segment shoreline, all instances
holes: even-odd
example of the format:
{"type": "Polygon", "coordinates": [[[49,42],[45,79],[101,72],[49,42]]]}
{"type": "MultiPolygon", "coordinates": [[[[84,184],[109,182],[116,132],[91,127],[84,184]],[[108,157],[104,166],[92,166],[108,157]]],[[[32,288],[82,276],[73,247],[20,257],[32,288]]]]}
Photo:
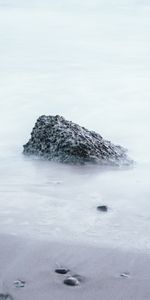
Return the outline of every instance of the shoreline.
{"type": "Polygon", "coordinates": [[[150,263],[150,254],[140,251],[131,252],[108,248],[103,248],[92,246],[88,246],[71,243],[67,244],[45,241],[35,240],[0,234],[1,241],[0,254],[0,293],[11,295],[14,300],[44,300],[51,299],[60,300],[90,299],[98,300],[102,299],[107,300],[113,299],[118,300],[128,300],[133,299],[140,300],[149,299],[150,291],[149,283],[150,275],[149,265],[150,263]],[[79,286],[74,287],[66,286],[63,282],[68,275],[72,276],[76,274],[82,278],[79,286]],[[70,269],[69,274],[64,275],[56,274],[55,269],[61,267],[70,269]],[[13,285],[16,280],[21,280],[25,282],[25,286],[19,288],[13,285]]]}

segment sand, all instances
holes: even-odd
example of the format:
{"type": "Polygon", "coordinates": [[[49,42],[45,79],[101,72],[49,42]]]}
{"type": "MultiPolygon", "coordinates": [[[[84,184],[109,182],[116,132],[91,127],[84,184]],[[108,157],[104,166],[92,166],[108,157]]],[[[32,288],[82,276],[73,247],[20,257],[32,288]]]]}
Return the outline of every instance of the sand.
{"type": "Polygon", "coordinates": [[[22,238],[16,236],[2,235],[0,237],[1,242],[0,253],[0,276],[1,288],[0,293],[9,294],[16,300],[71,300],[78,299],[82,300],[89,299],[98,300],[103,299],[108,300],[112,299],[117,300],[131,300],[129,299],[139,300],[150,299],[150,287],[149,283],[150,279],[150,257],[149,253],[144,253],[139,251],[131,252],[114,249],[108,249],[76,244],[72,243],[68,244],[58,243],[50,241],[46,241],[22,238]],[[63,282],[68,275],[62,275],[54,273],[57,267],[65,267],[70,269],[70,275],[78,274],[82,279],[79,286],[74,287],[66,286],[63,282]],[[25,281],[25,287],[17,288],[13,283],[17,280],[25,281]]]}

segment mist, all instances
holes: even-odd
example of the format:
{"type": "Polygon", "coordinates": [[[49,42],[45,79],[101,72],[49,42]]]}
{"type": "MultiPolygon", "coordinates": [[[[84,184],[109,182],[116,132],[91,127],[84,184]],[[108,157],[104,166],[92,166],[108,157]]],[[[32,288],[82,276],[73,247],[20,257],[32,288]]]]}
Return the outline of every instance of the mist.
{"type": "Polygon", "coordinates": [[[126,248],[150,249],[149,237],[150,233],[150,192],[149,188],[150,166],[149,150],[150,146],[148,132],[150,124],[149,112],[150,108],[150,87],[149,83],[150,71],[150,22],[149,18],[150,8],[148,1],[96,1],[41,1],[6,1],[0,1],[0,138],[1,142],[0,153],[0,187],[1,201],[0,220],[1,224],[0,231],[17,235],[35,236],[43,238],[72,241],[72,236],[76,240],[91,244],[96,244],[126,248]],[[37,118],[42,114],[51,115],[60,115],[81,125],[98,132],[105,138],[126,147],[129,151],[129,156],[136,162],[132,168],[124,169],[106,169],[98,167],[75,167],[56,164],[36,159],[27,159],[22,155],[23,145],[29,139],[31,131],[37,118]],[[101,215],[95,210],[98,204],[107,204],[110,209],[108,214],[101,215]]]}

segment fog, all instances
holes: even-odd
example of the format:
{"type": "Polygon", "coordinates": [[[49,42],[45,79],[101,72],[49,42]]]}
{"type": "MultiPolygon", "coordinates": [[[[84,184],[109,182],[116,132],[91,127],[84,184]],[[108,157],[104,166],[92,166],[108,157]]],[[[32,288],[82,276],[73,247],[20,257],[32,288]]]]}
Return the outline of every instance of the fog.
{"type": "Polygon", "coordinates": [[[150,120],[149,116],[150,106],[150,87],[149,83],[150,71],[150,21],[149,17],[150,11],[149,1],[105,0],[71,1],[67,0],[59,1],[26,1],[0,0],[0,161],[0,232],[57,240],[80,241],[99,245],[128,248],[150,249],[150,198],[149,179],[150,175],[149,136],[150,120]],[[42,114],[51,115],[59,114],[77,123],[100,133],[103,137],[128,148],[130,157],[135,161],[134,167],[127,169],[104,169],[97,167],[71,167],[38,160],[25,158],[22,154],[23,144],[27,142],[36,119],[42,114]],[[96,205],[105,204],[111,207],[107,214],[101,214],[97,212],[96,205]]]}

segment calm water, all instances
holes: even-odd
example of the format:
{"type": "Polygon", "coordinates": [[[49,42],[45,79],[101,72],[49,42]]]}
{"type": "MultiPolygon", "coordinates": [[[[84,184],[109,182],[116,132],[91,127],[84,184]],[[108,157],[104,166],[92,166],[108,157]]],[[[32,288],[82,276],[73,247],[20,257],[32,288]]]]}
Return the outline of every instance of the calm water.
{"type": "Polygon", "coordinates": [[[9,233],[34,236],[55,239],[64,239],[117,247],[135,247],[141,249],[150,249],[150,194],[149,181],[150,175],[149,136],[150,120],[149,116],[150,106],[150,87],[149,83],[150,71],[150,7],[148,1],[91,0],[75,1],[71,0],[55,1],[7,1],[0,0],[0,153],[0,231],[9,233]],[[29,138],[31,130],[38,116],[44,114],[59,114],[90,129],[96,130],[106,138],[124,146],[129,149],[129,154],[136,162],[135,168],[126,170],[104,170],[92,167],[71,167],[29,159],[25,159],[22,155],[22,146],[29,138]],[[96,205],[106,204],[111,208],[108,214],[99,214],[96,210],[96,205]]]}

